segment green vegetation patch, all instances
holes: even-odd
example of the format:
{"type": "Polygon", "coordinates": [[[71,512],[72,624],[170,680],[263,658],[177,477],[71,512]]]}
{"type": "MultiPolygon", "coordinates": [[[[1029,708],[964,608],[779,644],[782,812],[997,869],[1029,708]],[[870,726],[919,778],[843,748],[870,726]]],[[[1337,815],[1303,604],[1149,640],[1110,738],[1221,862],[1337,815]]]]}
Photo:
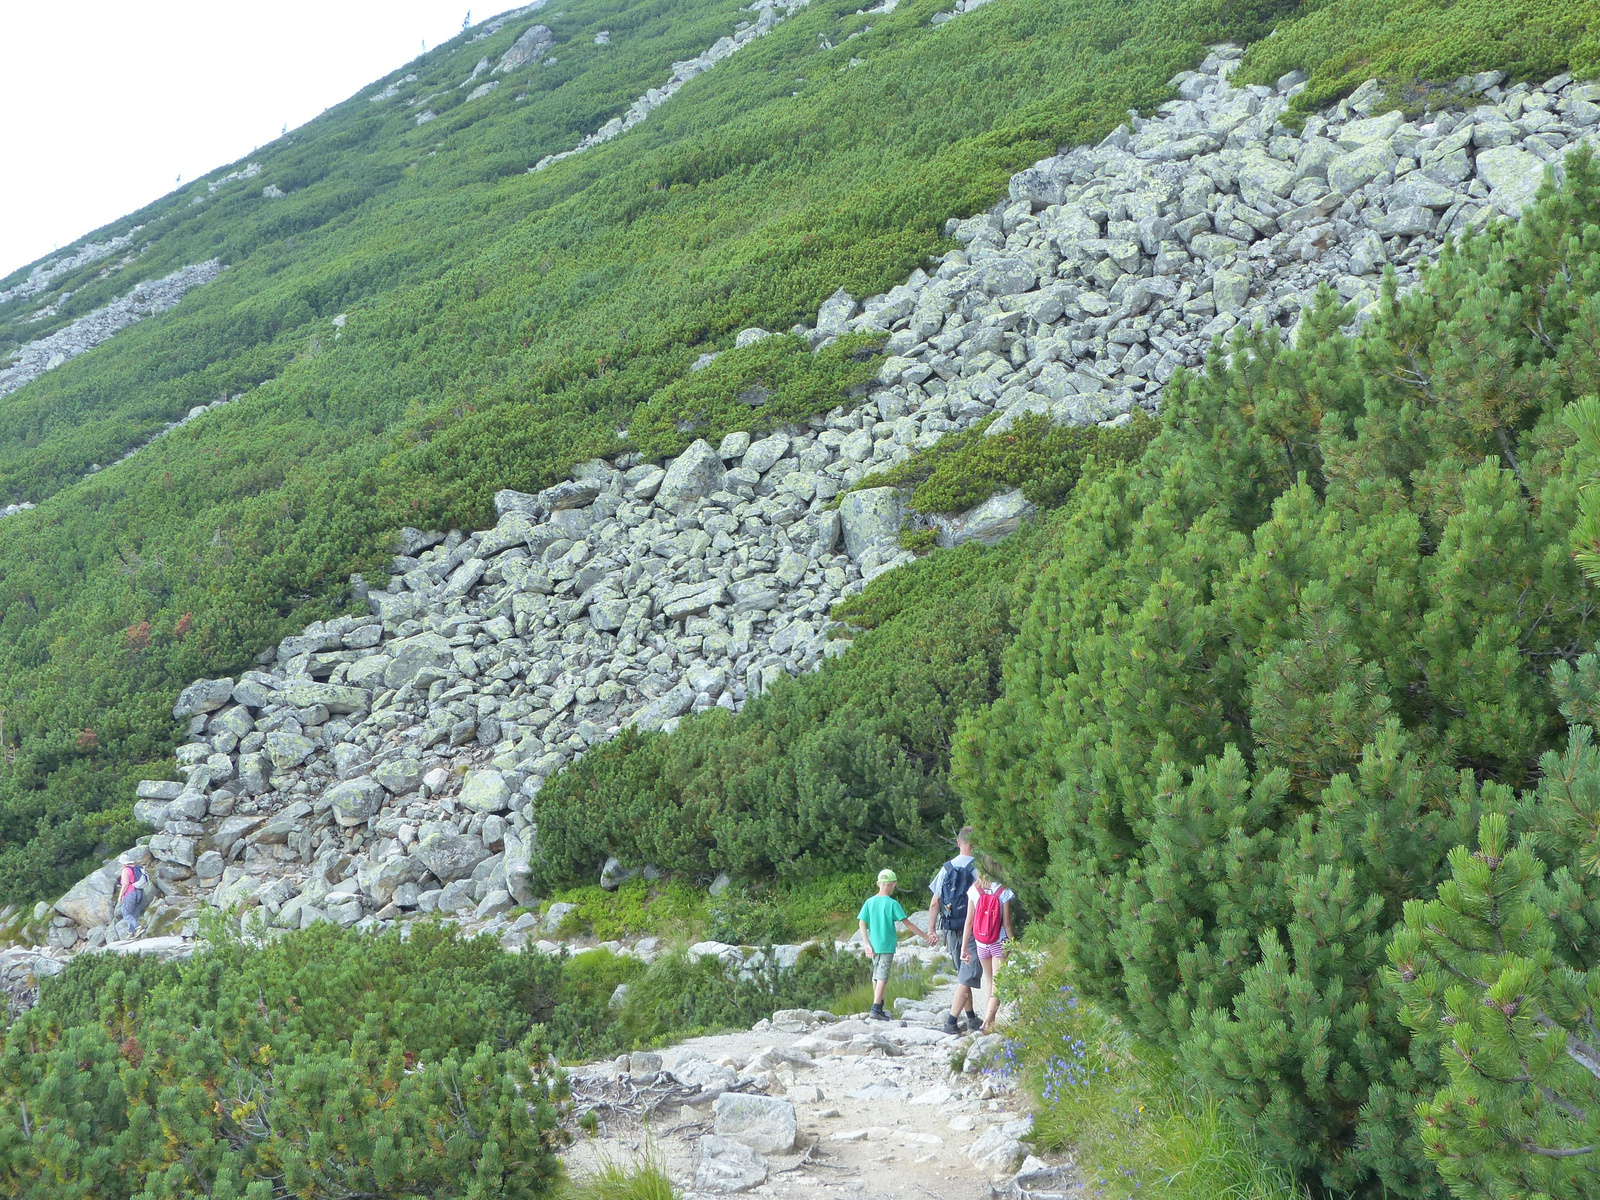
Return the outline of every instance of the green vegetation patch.
{"type": "Polygon", "coordinates": [[[769,426],[806,418],[864,394],[875,373],[882,334],[850,334],[815,353],[795,334],[772,335],[749,346],[724,352],[708,365],[671,383],[640,407],[629,429],[630,440],[648,457],[657,458],[679,453],[693,438],[702,437],[716,443],[725,433],[749,428],[756,422],[769,426]]]}
{"type": "Polygon", "coordinates": [[[1528,79],[1541,82],[1565,71],[1587,79],[1600,73],[1600,3],[1591,0],[1385,0],[1313,0],[1279,26],[1275,35],[1250,46],[1237,81],[1271,83],[1290,70],[1302,69],[1310,75],[1306,89],[1291,102],[1293,112],[1308,113],[1332,103],[1375,76],[1384,84],[1390,106],[1409,104],[1461,76],[1491,70],[1505,71],[1512,80],[1528,79]]]}
{"type": "Polygon", "coordinates": [[[964,431],[941,438],[934,446],[917,452],[903,462],[864,477],[851,490],[883,486],[911,487],[910,509],[921,514],[946,514],[967,511],[999,492],[1021,487],[1026,498],[1042,510],[1065,504],[1091,455],[1108,464],[1138,459],[1157,431],[1157,421],[1138,409],[1130,422],[1118,428],[1064,426],[1052,423],[1045,414],[1026,414],[1001,433],[990,435],[987,430],[998,417],[990,416],[964,431]]]}
{"type": "Polygon", "coordinates": [[[1566,407],[1600,388],[1593,296],[1600,292],[1600,171],[1578,153],[1561,193],[1546,192],[1518,225],[1497,225],[1445,252],[1412,294],[1387,298],[1358,338],[1339,332],[1352,313],[1325,293],[1289,347],[1274,334],[1241,334],[1167,396],[1161,431],[1141,461],[1086,477],[1065,513],[1005,660],[1002,696],[958,732],[952,775],[983,843],[1004,858],[1007,881],[1060,922],[1076,986],[1211,1093],[1270,1158],[1316,1188],[1430,1198],[1442,1190],[1413,1109],[1440,1077],[1441,1061],[1383,998],[1386,941],[1410,901],[1430,895],[1448,876],[1447,851],[1549,770],[1540,760],[1567,738],[1556,664],[1574,661],[1594,643],[1595,592],[1570,553],[1583,483],[1566,407]]]}
{"type": "Polygon", "coordinates": [[[263,1200],[285,1193],[529,1198],[546,1195],[559,1180],[557,1111],[564,1090],[548,1059],[587,1060],[706,1031],[746,1026],[780,1008],[817,1007],[860,986],[869,971],[865,959],[809,947],[793,969],[734,972],[713,958],[694,961],[678,950],[649,965],[597,949],[568,958],[508,953],[492,937],[462,938],[450,924],[427,921],[374,937],[324,924],[264,943],[242,939],[217,919],[208,946],[187,963],[167,964],[149,958],[83,955],[44,985],[38,1005],[0,1032],[0,1188],[19,1200],[51,1200],[67,1193],[126,1200],[204,1195],[263,1200]]]}
{"type": "Polygon", "coordinates": [[[1296,1200],[1304,1195],[1289,1171],[1265,1159],[1248,1130],[1234,1123],[1214,1096],[1185,1086],[1170,1057],[1154,1047],[1136,1042],[1115,1018],[1078,995],[1052,932],[1015,945],[997,977],[997,986],[1014,1014],[1004,1029],[1005,1045],[984,1070],[1019,1082],[1034,1098],[1033,1143],[1046,1151],[1072,1151],[1080,1174],[1097,1195],[1124,1199],[1154,1197],[1164,1200],[1296,1200]]]}

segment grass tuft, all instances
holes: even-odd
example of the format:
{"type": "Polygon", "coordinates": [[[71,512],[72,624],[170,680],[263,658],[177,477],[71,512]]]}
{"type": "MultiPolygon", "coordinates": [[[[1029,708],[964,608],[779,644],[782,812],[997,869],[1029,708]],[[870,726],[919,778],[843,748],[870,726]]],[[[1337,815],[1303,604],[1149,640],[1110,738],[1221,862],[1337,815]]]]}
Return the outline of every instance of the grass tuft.
{"type": "MultiPolygon", "coordinates": [[[[884,998],[885,1008],[891,1011],[895,999],[921,1000],[931,988],[928,971],[918,962],[896,962],[891,972],[884,998]]],[[[841,1016],[847,1016],[867,1011],[873,1002],[873,985],[869,980],[835,996],[828,1006],[829,1011],[841,1016]]]]}

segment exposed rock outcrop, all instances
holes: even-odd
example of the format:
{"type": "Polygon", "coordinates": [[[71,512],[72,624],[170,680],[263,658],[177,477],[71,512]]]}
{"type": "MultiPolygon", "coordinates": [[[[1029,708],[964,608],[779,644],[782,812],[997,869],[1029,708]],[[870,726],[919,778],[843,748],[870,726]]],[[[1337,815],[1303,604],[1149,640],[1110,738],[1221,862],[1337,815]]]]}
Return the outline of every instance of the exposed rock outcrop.
{"type": "Polygon", "coordinates": [[[141,282],[123,296],[75,321],[54,333],[23,345],[12,353],[10,365],[0,370],[0,396],[7,395],[68,360],[92,349],[134,323],[174,307],[186,292],[217,277],[225,268],[219,260],[213,260],[184,267],[161,279],[141,282]]]}

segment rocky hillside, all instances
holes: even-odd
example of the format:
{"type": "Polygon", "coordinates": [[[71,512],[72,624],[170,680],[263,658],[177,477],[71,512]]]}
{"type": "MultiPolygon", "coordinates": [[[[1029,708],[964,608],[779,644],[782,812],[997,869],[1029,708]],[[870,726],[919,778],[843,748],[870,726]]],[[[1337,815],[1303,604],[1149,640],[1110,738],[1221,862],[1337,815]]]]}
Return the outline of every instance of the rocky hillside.
{"type": "MultiPolygon", "coordinates": [[[[1319,286],[1370,306],[1385,266],[1406,286],[1449,236],[1521,209],[1551,163],[1580,141],[1600,141],[1600,88],[1563,77],[1502,91],[1498,74],[1459,81],[1460,105],[1413,122],[1394,112],[1374,116],[1375,84],[1292,130],[1281,119],[1304,80],[1288,75],[1274,88],[1229,85],[1242,51],[1224,45],[1172,82],[1182,97],[1104,139],[1041,161],[1011,177],[1008,200],[950,227],[961,248],[862,303],[840,289],[794,334],[819,351],[851,333],[887,335],[887,355],[865,400],[754,439],[743,431],[693,445],[664,464],[594,460],[542,493],[497,492],[494,528],[468,534],[403,529],[386,584],[355,583],[370,613],[318,622],[283,640],[237,678],[202,678],[184,689],[172,713],[188,736],[177,752],[184,781],[139,783],[135,815],[158,831],[121,857],[146,863],[162,888],[149,930],[192,934],[201,905],[262,907],[272,926],[383,924],[435,910],[505,931],[504,913],[539,896],[532,801],[550,775],[625,727],[670,730],[686,716],[716,706],[736,710],[780,677],[810,672],[850,643],[829,637],[832,605],[913,557],[899,543],[913,519],[901,491],[868,478],[981,421],[992,435],[1027,413],[1069,423],[1123,424],[1136,406],[1158,407],[1162,385],[1240,320],[1293,332],[1319,286]]],[[[112,858],[48,910],[47,945],[61,954],[109,940],[112,858]]],[[[935,521],[941,545],[1002,539],[1034,511],[1019,489],[935,521]]],[[[612,860],[593,867],[608,887],[651,865],[612,860]]],[[[738,335],[734,355],[772,335],[754,327],[738,335]]]]}

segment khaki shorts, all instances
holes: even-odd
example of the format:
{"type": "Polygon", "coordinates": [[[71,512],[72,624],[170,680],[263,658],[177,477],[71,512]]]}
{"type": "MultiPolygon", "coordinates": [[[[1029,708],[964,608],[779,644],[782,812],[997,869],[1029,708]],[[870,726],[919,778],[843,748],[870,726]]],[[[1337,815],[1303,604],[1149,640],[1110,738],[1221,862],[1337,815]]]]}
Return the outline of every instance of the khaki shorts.
{"type": "Polygon", "coordinates": [[[886,953],[873,953],[873,963],[872,978],[873,982],[888,981],[895,958],[894,952],[886,953]]]}

